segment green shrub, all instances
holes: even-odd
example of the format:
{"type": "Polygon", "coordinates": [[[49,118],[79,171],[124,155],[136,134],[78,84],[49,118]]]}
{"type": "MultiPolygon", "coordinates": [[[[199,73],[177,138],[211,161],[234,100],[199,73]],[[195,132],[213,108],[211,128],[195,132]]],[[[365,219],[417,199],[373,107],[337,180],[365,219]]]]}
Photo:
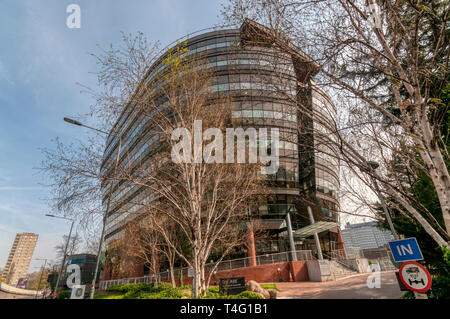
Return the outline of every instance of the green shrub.
{"type": "Polygon", "coordinates": [[[64,291],[60,291],[57,296],[57,299],[69,299],[71,296],[71,292],[68,290],[62,290],[64,291]]]}
{"type": "Polygon", "coordinates": [[[212,287],[202,296],[200,296],[200,299],[262,299],[264,298],[260,295],[253,292],[248,291],[244,291],[236,295],[226,295],[219,292],[218,288],[214,287],[212,287]]]}
{"type": "Polygon", "coordinates": [[[401,299],[415,299],[415,296],[413,292],[411,291],[409,291],[405,293],[401,296],[401,299]]]}
{"type": "Polygon", "coordinates": [[[267,289],[272,289],[278,291],[280,290],[276,287],[276,284],[260,284],[260,286],[264,289],[269,290],[267,289]]]}
{"type": "Polygon", "coordinates": [[[450,250],[444,247],[441,247],[442,253],[442,260],[438,263],[436,262],[434,266],[430,271],[433,277],[432,288],[432,294],[430,295],[430,299],[450,299],[450,250]]]}
{"type": "Polygon", "coordinates": [[[236,296],[237,298],[235,299],[262,299],[264,298],[260,295],[254,292],[248,291],[244,291],[242,292],[236,296]]]}
{"type": "Polygon", "coordinates": [[[180,292],[181,288],[175,288],[170,285],[161,285],[157,288],[154,288],[150,290],[131,290],[124,295],[124,299],[179,299],[184,295],[180,292]]]}
{"type": "Polygon", "coordinates": [[[220,294],[220,291],[218,286],[212,286],[208,288],[208,291],[215,294],[220,294]]]}
{"type": "MultiPolygon", "coordinates": [[[[189,285],[178,287],[174,287],[169,283],[159,283],[158,288],[155,288],[153,284],[140,283],[138,284],[133,284],[117,285],[109,287],[106,291],[115,292],[112,295],[96,296],[96,299],[179,299],[184,296],[190,298],[190,294],[182,293],[183,290],[190,290],[193,288],[189,285]]],[[[198,298],[203,299],[263,299],[260,295],[247,291],[245,291],[237,295],[227,295],[220,293],[218,286],[212,286],[201,296],[198,298]]],[[[266,285],[271,289],[276,289],[276,285],[266,285]]]]}
{"type": "Polygon", "coordinates": [[[141,283],[133,284],[129,283],[131,284],[118,285],[114,285],[108,288],[107,287],[107,291],[124,293],[124,294],[132,291],[136,292],[137,291],[145,291],[150,292],[157,291],[171,285],[166,283],[160,283],[157,288],[155,288],[153,283],[141,283]]]}
{"type": "Polygon", "coordinates": [[[96,299],[123,299],[124,297],[124,295],[120,294],[113,294],[109,295],[97,295],[93,298],[96,299]]]}

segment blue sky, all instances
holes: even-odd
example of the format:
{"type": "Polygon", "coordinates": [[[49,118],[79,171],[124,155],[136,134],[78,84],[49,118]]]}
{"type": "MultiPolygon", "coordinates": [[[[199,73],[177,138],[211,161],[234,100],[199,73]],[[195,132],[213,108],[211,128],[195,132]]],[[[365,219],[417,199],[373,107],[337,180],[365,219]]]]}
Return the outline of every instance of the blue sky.
{"type": "MultiPolygon", "coordinates": [[[[159,41],[165,45],[188,33],[215,25],[220,19],[220,1],[207,0],[35,0],[0,0],[0,234],[0,267],[3,268],[16,232],[34,232],[40,235],[33,258],[54,258],[53,248],[69,230],[70,225],[66,221],[44,217],[49,211],[43,198],[48,196],[48,189],[39,184],[46,182],[36,170],[42,159],[40,148],[52,148],[52,139],[58,136],[65,143],[87,137],[87,132],[77,127],[72,127],[62,121],[63,117],[86,112],[93,101],[86,94],[81,94],[76,82],[94,86],[96,82],[95,76],[89,73],[96,70],[95,61],[88,53],[96,50],[96,43],[105,46],[120,42],[120,30],[129,33],[144,32],[150,41],[159,41]],[[71,2],[81,7],[81,29],[69,29],[66,25],[66,8],[71,2]]],[[[33,261],[28,271],[35,271],[41,262],[33,261]]]]}

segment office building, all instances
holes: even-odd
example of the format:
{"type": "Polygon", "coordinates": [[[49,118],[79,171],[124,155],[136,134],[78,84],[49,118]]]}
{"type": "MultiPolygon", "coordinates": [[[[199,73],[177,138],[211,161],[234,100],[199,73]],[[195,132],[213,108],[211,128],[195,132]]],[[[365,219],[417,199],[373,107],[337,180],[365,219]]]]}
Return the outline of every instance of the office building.
{"type": "MultiPolygon", "coordinates": [[[[219,98],[230,97],[232,101],[231,117],[242,127],[278,127],[280,132],[280,143],[279,147],[280,165],[278,172],[270,177],[270,194],[253,215],[265,222],[270,233],[269,238],[256,242],[256,254],[272,253],[290,250],[287,236],[285,218],[289,211],[296,236],[295,241],[296,249],[315,249],[312,231],[301,231],[311,223],[305,207],[312,206],[315,222],[326,221],[318,229],[323,251],[328,254],[333,250],[342,246],[338,226],[338,206],[339,174],[338,151],[334,146],[324,142],[323,136],[332,137],[334,132],[312,119],[318,117],[332,126],[336,116],[336,109],[328,95],[313,81],[313,77],[318,71],[318,66],[298,48],[288,44],[289,52],[261,36],[265,31],[265,27],[247,19],[239,29],[217,30],[186,39],[187,57],[201,56],[207,63],[203,66],[212,70],[213,77],[210,89],[219,98]],[[311,113],[308,117],[298,109],[300,103],[306,106],[311,113]],[[312,131],[321,133],[316,135],[312,131]]],[[[114,169],[120,144],[121,154],[118,163],[126,161],[131,165],[142,165],[153,158],[158,138],[149,133],[148,120],[131,102],[122,113],[108,137],[101,170],[106,175],[114,169]]],[[[123,235],[123,230],[128,221],[138,215],[143,203],[151,198],[151,194],[141,186],[128,184],[125,180],[113,184],[103,184],[104,204],[111,195],[111,206],[107,215],[105,240],[108,247],[123,235]]],[[[167,51],[151,66],[144,80],[149,83],[165,70],[167,51]]],[[[159,106],[164,107],[168,100],[161,97],[159,106]]]]}
{"type": "Polygon", "coordinates": [[[388,245],[388,242],[394,240],[392,233],[388,230],[378,226],[378,222],[374,221],[373,222],[369,222],[353,224],[347,223],[345,228],[341,231],[344,242],[346,247],[351,248],[371,249],[376,248],[384,247],[388,245]]]}

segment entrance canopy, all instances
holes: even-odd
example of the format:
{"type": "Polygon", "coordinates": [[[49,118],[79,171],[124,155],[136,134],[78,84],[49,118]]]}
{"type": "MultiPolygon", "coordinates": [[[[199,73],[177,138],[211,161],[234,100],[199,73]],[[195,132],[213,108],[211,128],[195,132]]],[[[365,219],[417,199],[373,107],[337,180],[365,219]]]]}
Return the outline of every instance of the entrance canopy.
{"type": "Polygon", "coordinates": [[[337,223],[333,222],[320,221],[315,223],[294,231],[293,234],[296,237],[305,238],[311,236],[315,233],[320,233],[328,230],[333,228],[337,226],[337,223]]]}

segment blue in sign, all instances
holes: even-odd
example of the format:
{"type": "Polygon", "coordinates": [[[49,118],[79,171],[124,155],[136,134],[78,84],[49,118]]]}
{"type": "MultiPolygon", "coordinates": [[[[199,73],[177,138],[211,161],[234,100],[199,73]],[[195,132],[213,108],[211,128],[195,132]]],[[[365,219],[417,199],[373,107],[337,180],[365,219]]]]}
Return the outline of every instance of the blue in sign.
{"type": "Polygon", "coordinates": [[[417,242],[415,238],[406,238],[408,239],[403,239],[390,242],[389,243],[390,248],[393,255],[394,260],[398,262],[420,260],[424,259],[417,242]]]}

